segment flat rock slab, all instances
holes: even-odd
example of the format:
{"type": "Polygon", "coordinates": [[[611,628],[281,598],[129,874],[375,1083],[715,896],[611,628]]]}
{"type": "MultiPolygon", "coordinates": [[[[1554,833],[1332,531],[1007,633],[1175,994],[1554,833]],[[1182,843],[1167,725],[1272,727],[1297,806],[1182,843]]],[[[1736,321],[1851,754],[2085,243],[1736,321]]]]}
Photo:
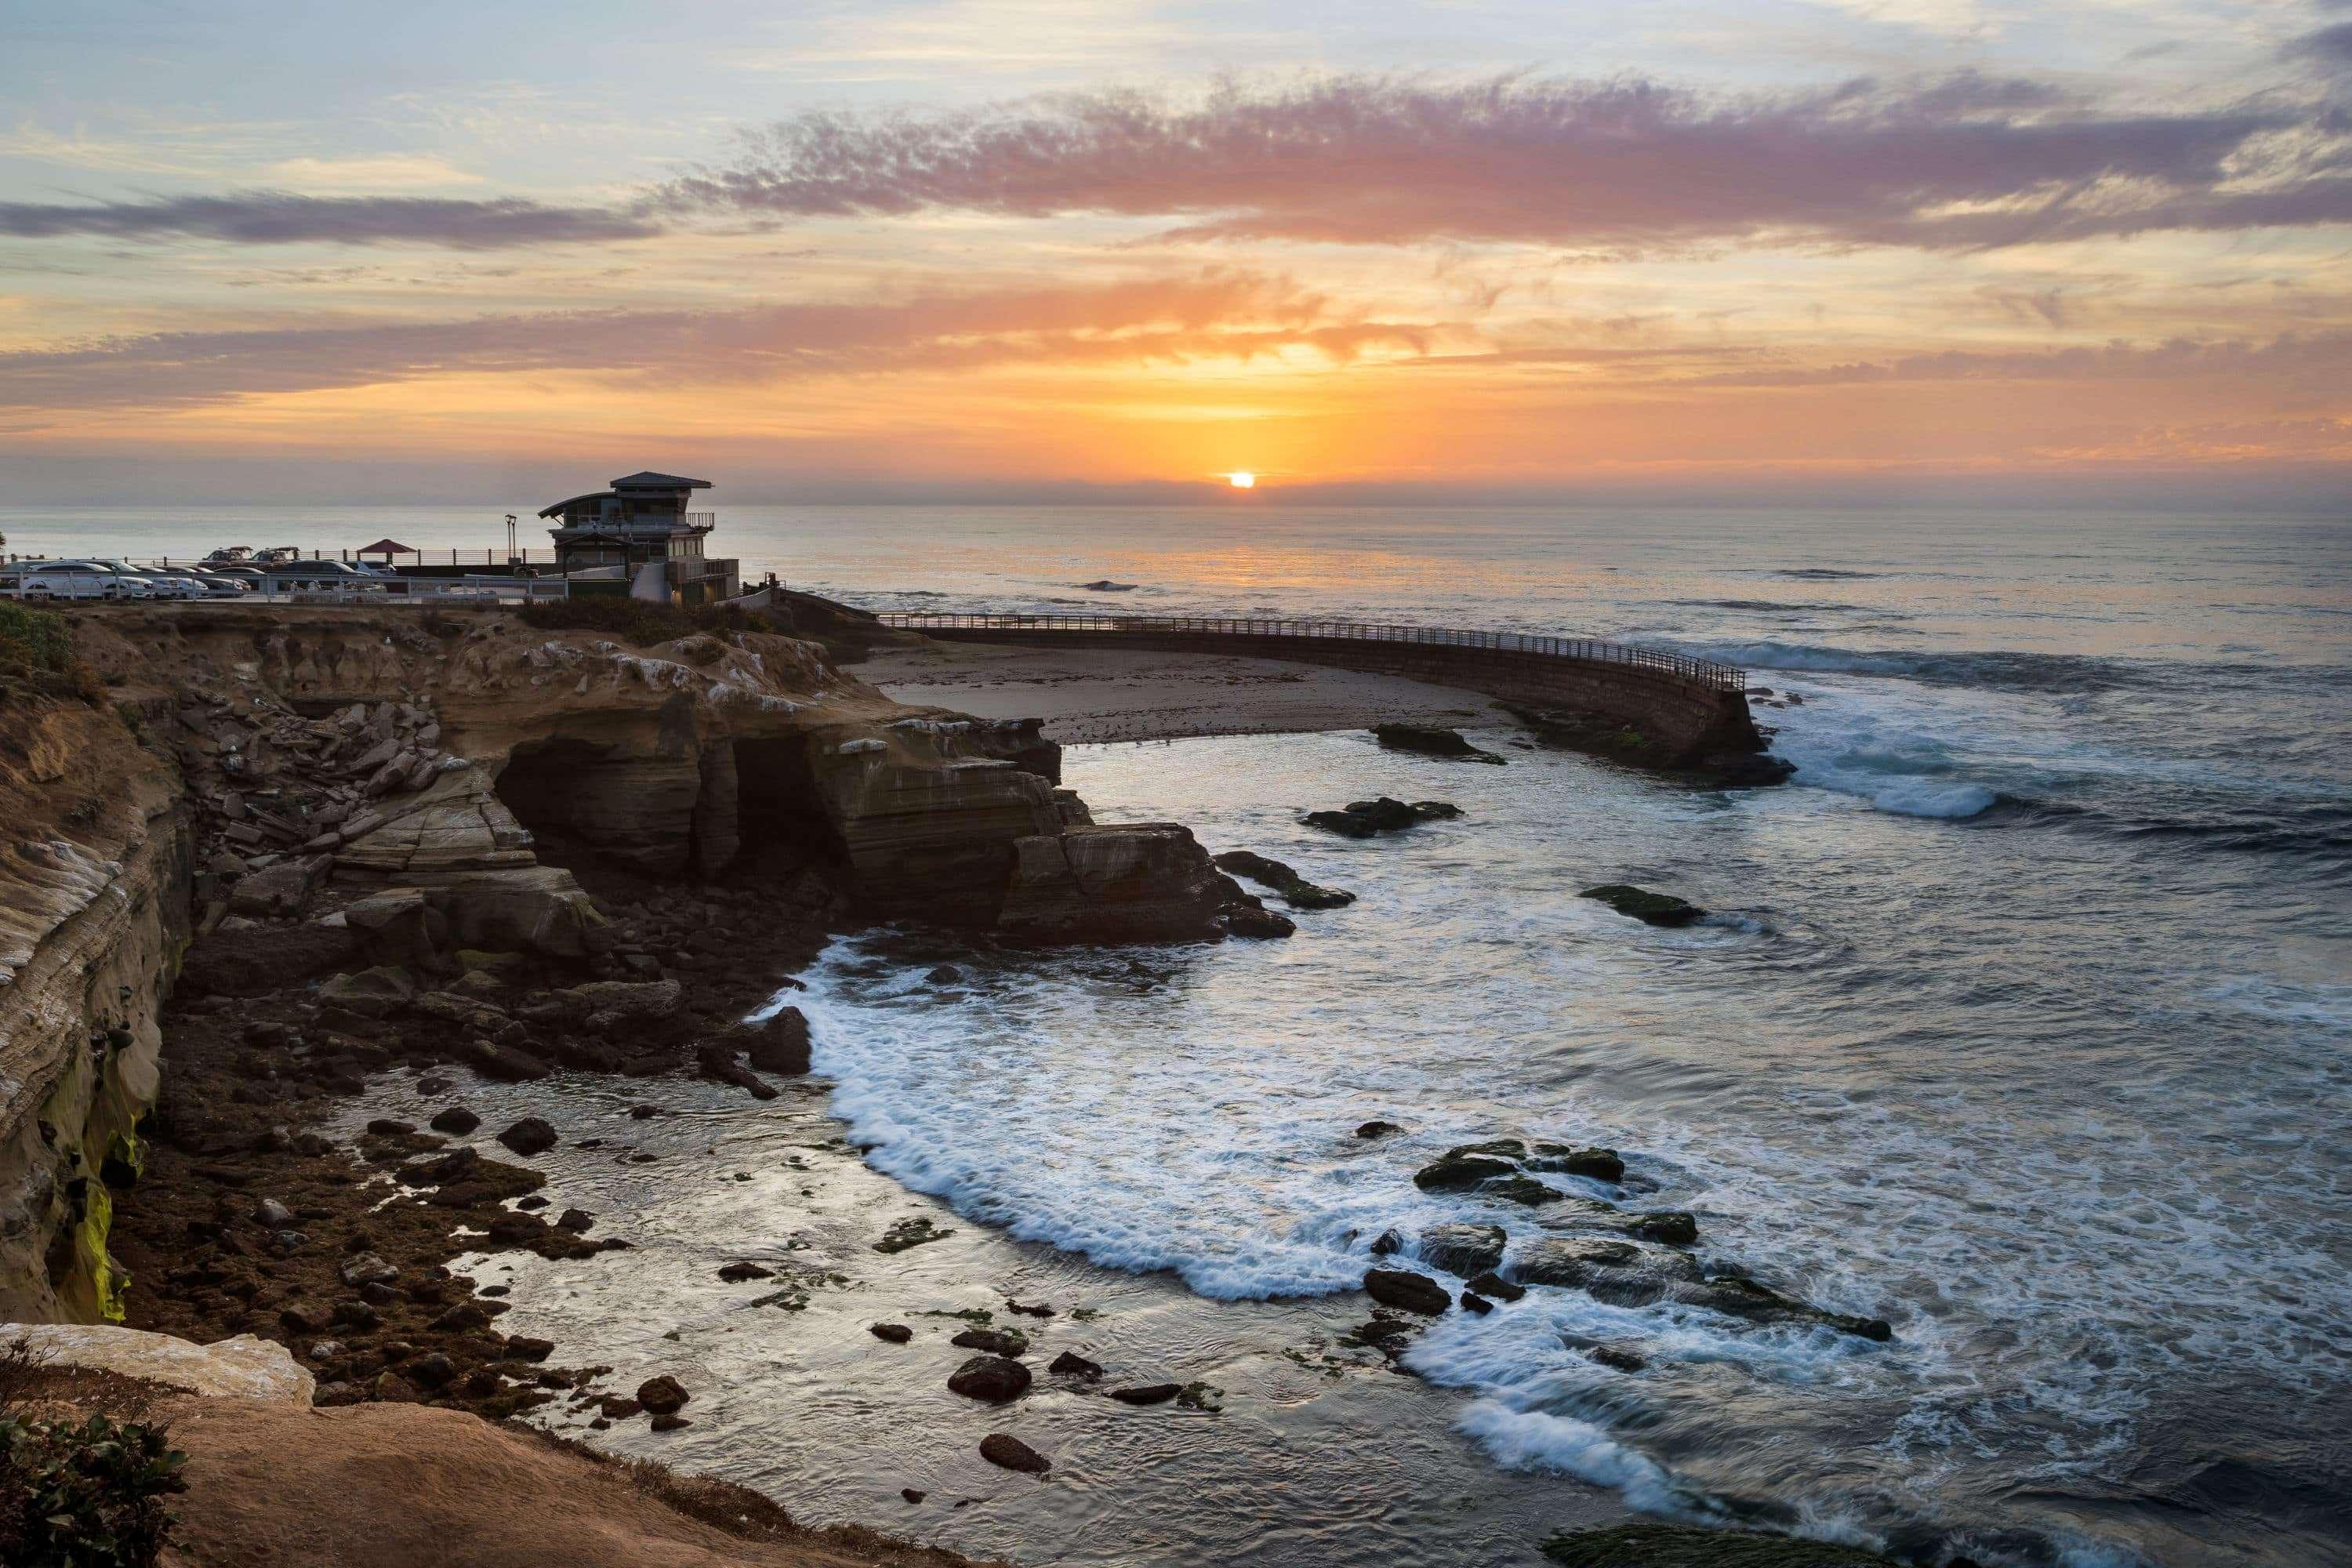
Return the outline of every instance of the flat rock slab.
{"type": "Polygon", "coordinates": [[[205,1345],[170,1335],[105,1325],[52,1324],[0,1324],[0,1346],[24,1340],[37,1358],[48,1364],[89,1368],[155,1383],[197,1394],[264,1400],[304,1407],[310,1406],[315,1385],[312,1374],[299,1365],[282,1344],[243,1334],[205,1345]]]}

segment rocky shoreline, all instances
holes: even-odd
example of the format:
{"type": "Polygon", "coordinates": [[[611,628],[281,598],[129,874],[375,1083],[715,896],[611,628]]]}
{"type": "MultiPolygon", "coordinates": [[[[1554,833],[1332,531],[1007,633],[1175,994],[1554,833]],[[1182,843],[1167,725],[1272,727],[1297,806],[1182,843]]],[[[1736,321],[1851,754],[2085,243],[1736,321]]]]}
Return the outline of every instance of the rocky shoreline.
{"type": "MultiPolygon", "coordinates": [[[[388,623],[380,643],[314,641],[278,621],[194,615],[146,638],[89,639],[159,788],[150,808],[185,889],[158,928],[178,953],[102,1043],[129,1065],[143,1035],[158,1042],[161,1093],[109,1146],[103,1171],[62,1187],[83,1251],[47,1266],[59,1300],[81,1275],[128,1324],[205,1343],[243,1334],[280,1342],[316,1378],[319,1406],[420,1405],[625,1436],[691,1430],[696,1394],[657,1352],[625,1364],[500,1325],[518,1304],[500,1258],[584,1271],[635,1244],[624,1219],[551,1201],[541,1160],[559,1145],[635,1164],[665,1158],[566,1112],[584,1081],[626,1095],[636,1125],[678,1114],[663,1085],[690,1079],[769,1101],[810,1070],[808,1024],[789,1005],[745,1024],[835,937],[922,916],[1007,942],[1282,937],[1293,925],[1232,879],[1243,875],[1304,911],[1352,900],[1246,850],[1211,858],[1177,824],[1101,826],[1058,780],[1059,751],[1034,726],[901,710],[832,667],[818,646],[754,630],[701,631],[638,651],[484,618],[457,629],[388,623]],[[396,1086],[401,1115],[354,1112],[396,1086]]],[[[1680,1300],[1760,1321],[1805,1321],[1883,1338],[1885,1325],[1844,1320],[1689,1261],[1690,1216],[1625,1210],[1546,1185],[1544,1172],[1610,1182],[1612,1152],[1498,1140],[1458,1149],[1422,1173],[1423,1189],[1544,1207],[1554,1238],[1505,1264],[1501,1227],[1465,1223],[1370,1244],[1468,1281],[1457,1297],[1431,1275],[1377,1262],[1365,1275],[1370,1317],[1285,1354],[1315,1376],[1393,1370],[1431,1318],[1505,1309],[1534,1286],[1580,1289],[1608,1301],[1680,1300]]],[[[1214,1384],[1149,1364],[1108,1370],[1058,1324],[1051,1360],[1036,1345],[1056,1307],[1007,1297],[996,1309],[961,1309],[943,1387],[979,1408],[1008,1408],[1035,1390],[1129,1408],[1216,1413],[1214,1384]]],[[[1308,824],[1359,839],[1460,814],[1445,803],[1379,799],[1307,816],[1308,824]]],[[[792,1310],[826,1281],[746,1255],[716,1272],[792,1310]]],[[[988,1431],[978,1458],[1008,1477],[1052,1477],[1056,1457],[1017,1431],[988,1431]]],[[[877,1226],[866,1247],[891,1258],[952,1234],[919,1213],[877,1226]]],[[[1500,763],[1439,729],[1381,737],[1410,751],[1500,763]]],[[[918,1329],[886,1316],[866,1326],[875,1345],[907,1344],[918,1329]]]]}

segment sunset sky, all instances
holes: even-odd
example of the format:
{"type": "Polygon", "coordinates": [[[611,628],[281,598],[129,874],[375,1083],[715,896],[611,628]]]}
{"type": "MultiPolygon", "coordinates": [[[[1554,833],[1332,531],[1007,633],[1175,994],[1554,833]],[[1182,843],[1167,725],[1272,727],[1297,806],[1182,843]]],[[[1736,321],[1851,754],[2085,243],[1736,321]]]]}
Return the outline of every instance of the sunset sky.
{"type": "Polygon", "coordinates": [[[2164,497],[2325,507],[2352,494],[2352,0],[1655,0],[1655,4],[864,0],[841,4],[261,4],[247,0],[14,0],[0,16],[0,474],[22,500],[474,500],[651,467],[719,476],[731,500],[1187,496],[1252,469],[1259,498],[1978,497],[2090,504],[2164,497]]]}

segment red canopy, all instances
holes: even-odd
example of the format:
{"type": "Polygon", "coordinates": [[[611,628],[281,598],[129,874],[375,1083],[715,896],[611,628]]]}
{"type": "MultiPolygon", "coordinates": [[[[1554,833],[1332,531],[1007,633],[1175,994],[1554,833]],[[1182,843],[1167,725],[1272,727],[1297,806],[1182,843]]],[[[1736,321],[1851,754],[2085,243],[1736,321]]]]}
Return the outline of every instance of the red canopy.
{"type": "Polygon", "coordinates": [[[385,538],[360,549],[357,552],[362,555],[380,553],[389,555],[400,553],[417,553],[412,547],[385,538]]]}

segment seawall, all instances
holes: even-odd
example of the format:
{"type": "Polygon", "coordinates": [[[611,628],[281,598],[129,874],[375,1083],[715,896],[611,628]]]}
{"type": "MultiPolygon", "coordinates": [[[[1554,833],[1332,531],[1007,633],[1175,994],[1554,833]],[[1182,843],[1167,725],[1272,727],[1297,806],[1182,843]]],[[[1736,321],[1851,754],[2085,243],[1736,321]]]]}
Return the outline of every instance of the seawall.
{"type": "Polygon", "coordinates": [[[1251,629],[1292,625],[1312,628],[1317,623],[1202,622],[1189,626],[1138,618],[891,615],[885,623],[941,640],[1051,647],[1097,647],[1194,655],[1254,657],[1397,676],[1486,694],[1535,715],[1549,712],[1605,719],[1639,737],[1610,751],[1639,750],[1643,762],[1668,768],[1713,768],[1737,772],[1766,750],[1737,672],[1697,661],[1603,644],[1494,634],[1419,632],[1418,628],[1357,627],[1343,631],[1251,629]]]}

